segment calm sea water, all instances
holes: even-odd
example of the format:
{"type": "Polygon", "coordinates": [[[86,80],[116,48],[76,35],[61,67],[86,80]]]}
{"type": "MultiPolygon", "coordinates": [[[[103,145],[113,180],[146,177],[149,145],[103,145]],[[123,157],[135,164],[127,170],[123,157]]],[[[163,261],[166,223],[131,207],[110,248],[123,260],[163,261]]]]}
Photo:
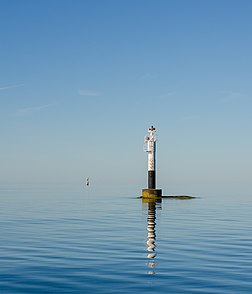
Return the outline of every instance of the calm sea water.
{"type": "Polygon", "coordinates": [[[0,224],[1,228],[0,241],[0,293],[230,293],[252,293],[252,199],[251,195],[239,195],[232,197],[225,195],[196,195],[200,197],[193,200],[171,200],[165,199],[160,202],[145,203],[133,194],[134,189],[112,188],[101,189],[73,187],[64,187],[0,186],[0,224]]]}

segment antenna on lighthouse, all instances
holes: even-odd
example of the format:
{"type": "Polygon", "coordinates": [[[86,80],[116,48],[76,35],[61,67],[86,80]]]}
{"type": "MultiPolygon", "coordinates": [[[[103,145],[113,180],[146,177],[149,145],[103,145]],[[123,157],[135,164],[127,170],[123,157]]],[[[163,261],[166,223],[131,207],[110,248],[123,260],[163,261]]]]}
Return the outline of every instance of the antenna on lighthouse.
{"type": "Polygon", "coordinates": [[[162,190],[160,189],[156,189],[156,141],[157,141],[155,133],[156,131],[155,127],[151,126],[148,130],[149,134],[144,137],[145,147],[146,148],[144,148],[148,155],[148,189],[143,189],[142,192],[142,197],[145,198],[152,198],[161,197],[162,195],[162,190]]]}

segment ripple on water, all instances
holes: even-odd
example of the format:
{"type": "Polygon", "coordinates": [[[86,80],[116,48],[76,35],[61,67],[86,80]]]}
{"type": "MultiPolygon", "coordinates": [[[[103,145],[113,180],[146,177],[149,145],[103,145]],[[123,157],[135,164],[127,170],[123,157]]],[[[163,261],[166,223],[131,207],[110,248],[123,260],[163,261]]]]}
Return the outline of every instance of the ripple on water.
{"type": "Polygon", "coordinates": [[[13,200],[4,199],[4,204],[0,209],[1,230],[0,243],[1,256],[0,285],[2,293],[120,293],[131,293],[135,292],[152,293],[252,293],[250,278],[252,271],[251,202],[238,205],[231,204],[223,206],[201,199],[190,201],[164,201],[155,206],[142,203],[140,199],[136,200],[128,197],[121,198],[116,195],[109,203],[96,195],[86,200],[78,195],[68,199],[66,194],[61,202],[60,193],[54,195],[51,193],[50,205],[38,196],[40,206],[37,205],[37,198],[25,196],[15,207],[13,200]],[[52,203],[61,204],[53,208],[52,203]]]}

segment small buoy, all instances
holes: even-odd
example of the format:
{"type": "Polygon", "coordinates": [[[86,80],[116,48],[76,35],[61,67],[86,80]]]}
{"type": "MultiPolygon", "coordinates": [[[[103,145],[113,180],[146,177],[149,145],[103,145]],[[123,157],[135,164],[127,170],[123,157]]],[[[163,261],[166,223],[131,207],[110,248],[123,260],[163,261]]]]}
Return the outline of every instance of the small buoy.
{"type": "Polygon", "coordinates": [[[89,177],[87,177],[86,180],[86,186],[89,186],[89,177]]]}

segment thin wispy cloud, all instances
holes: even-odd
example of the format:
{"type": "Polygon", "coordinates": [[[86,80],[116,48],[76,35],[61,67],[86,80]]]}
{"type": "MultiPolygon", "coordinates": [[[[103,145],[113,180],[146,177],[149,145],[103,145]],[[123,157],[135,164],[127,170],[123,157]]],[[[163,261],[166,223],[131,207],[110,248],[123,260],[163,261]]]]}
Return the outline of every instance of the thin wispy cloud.
{"type": "Polygon", "coordinates": [[[27,107],[18,109],[16,113],[17,116],[21,116],[31,114],[35,112],[37,112],[47,108],[53,105],[51,104],[47,104],[45,105],[35,106],[31,107],[27,107]]]}
{"type": "Polygon", "coordinates": [[[188,116],[184,116],[183,119],[184,120],[188,121],[189,119],[189,121],[192,120],[196,120],[200,119],[200,116],[196,115],[186,115],[188,116]]]}
{"type": "Polygon", "coordinates": [[[248,98],[245,95],[240,92],[230,91],[220,91],[220,93],[222,97],[220,98],[220,102],[230,102],[245,99],[243,98],[248,98]]]}
{"type": "Polygon", "coordinates": [[[173,97],[174,96],[177,94],[176,91],[172,91],[168,92],[159,96],[161,98],[173,97]]]}
{"type": "Polygon", "coordinates": [[[139,77],[141,78],[139,79],[144,80],[154,79],[158,76],[154,73],[147,72],[145,73],[139,77]]]}
{"type": "Polygon", "coordinates": [[[13,89],[18,88],[24,86],[24,84],[19,84],[15,85],[11,85],[2,87],[0,87],[0,91],[5,90],[13,89]]]}
{"type": "Polygon", "coordinates": [[[100,91],[94,90],[89,90],[85,89],[83,90],[79,90],[79,94],[80,96],[91,97],[97,97],[102,96],[102,93],[100,91]]]}

